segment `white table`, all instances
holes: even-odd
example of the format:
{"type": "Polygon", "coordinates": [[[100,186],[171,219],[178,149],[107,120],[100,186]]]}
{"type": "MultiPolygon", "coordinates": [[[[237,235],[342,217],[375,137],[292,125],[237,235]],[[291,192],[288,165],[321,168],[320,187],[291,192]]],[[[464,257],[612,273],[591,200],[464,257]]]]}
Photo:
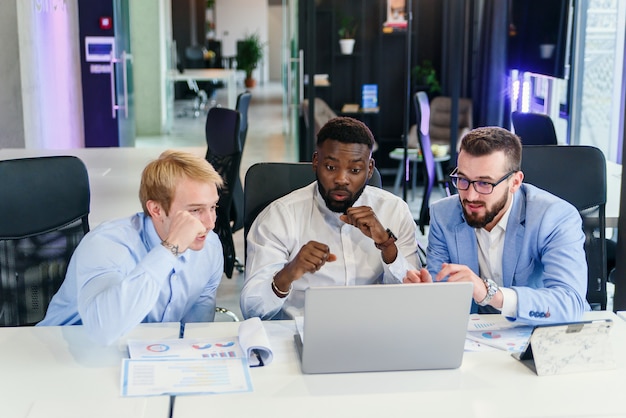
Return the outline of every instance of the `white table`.
{"type": "MultiPolygon", "coordinates": [[[[617,370],[539,377],[504,351],[465,353],[462,366],[457,370],[309,375],[302,375],[293,339],[295,328],[293,321],[270,321],[264,322],[274,353],[274,360],[269,366],[250,369],[254,388],[253,393],[197,396],[179,396],[175,398],[173,418],[197,417],[199,411],[210,411],[212,416],[295,417],[484,417],[609,417],[626,416],[626,405],[624,401],[624,377],[626,373],[626,323],[611,312],[593,312],[587,314],[587,318],[609,317],[616,322],[611,336],[618,363],[617,370]]],[[[213,323],[188,326],[185,336],[236,336],[237,323],[213,323]]]]}
{"type": "MultiPolygon", "coordinates": [[[[110,148],[86,148],[62,150],[12,149],[0,149],[0,160],[20,158],[61,155],[71,155],[76,156],[84,162],[87,168],[89,177],[91,196],[89,223],[92,229],[103,221],[116,218],[129,216],[142,210],[138,196],[141,174],[147,163],[158,157],[166,148],[143,148],[114,147],[110,148]]],[[[177,148],[203,157],[206,152],[206,148],[200,147],[177,148]]]]}
{"type": "MultiPolygon", "coordinates": [[[[394,194],[399,195],[399,191],[400,183],[404,175],[404,148],[396,148],[389,153],[390,158],[400,161],[398,166],[394,183],[394,194]]],[[[413,163],[413,169],[414,173],[412,179],[412,187],[411,189],[413,199],[414,197],[414,190],[416,189],[417,163],[424,161],[420,151],[419,153],[417,148],[409,148],[407,151],[407,160],[413,163]]],[[[444,154],[446,155],[434,156],[436,172],[436,180],[443,180],[444,178],[441,162],[446,162],[450,160],[450,154],[444,154]]]]}
{"type": "Polygon", "coordinates": [[[0,416],[15,418],[64,418],[68,417],[169,418],[170,396],[148,397],[120,397],[121,360],[128,357],[126,343],[128,338],[146,339],[151,338],[178,338],[179,323],[162,324],[140,324],[128,336],[111,346],[103,347],[91,342],[82,326],[46,327],[24,327],[0,328],[0,416]]]}
{"type": "Polygon", "coordinates": [[[224,69],[208,68],[206,69],[185,69],[182,73],[175,69],[168,71],[168,79],[170,82],[181,81],[210,81],[223,82],[227,89],[227,107],[235,110],[236,102],[236,70],[230,69],[224,69]]]}

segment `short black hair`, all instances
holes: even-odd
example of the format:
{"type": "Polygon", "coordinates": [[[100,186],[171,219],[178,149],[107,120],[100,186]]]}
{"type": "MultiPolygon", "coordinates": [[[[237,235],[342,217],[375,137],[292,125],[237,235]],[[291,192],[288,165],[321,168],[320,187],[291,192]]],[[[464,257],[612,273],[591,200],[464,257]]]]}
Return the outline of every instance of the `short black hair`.
{"type": "Polygon", "coordinates": [[[317,135],[317,146],[320,146],[325,140],[334,140],[343,143],[349,143],[366,144],[371,151],[375,141],[372,133],[368,127],[362,122],[356,119],[349,117],[337,117],[328,121],[320,130],[317,135]]]}

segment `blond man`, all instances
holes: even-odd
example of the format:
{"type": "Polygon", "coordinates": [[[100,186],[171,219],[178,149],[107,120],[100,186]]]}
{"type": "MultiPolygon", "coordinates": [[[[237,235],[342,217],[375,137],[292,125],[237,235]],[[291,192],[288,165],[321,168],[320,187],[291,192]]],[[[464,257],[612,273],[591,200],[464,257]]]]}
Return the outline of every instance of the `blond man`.
{"type": "Polygon", "coordinates": [[[187,153],[166,151],[147,165],[142,174],[139,195],[143,211],[127,218],[108,221],[100,225],[84,237],[72,257],[63,284],[49,305],[46,316],[38,325],[66,325],[83,324],[92,338],[104,345],[111,344],[138,324],[144,322],[190,322],[213,321],[215,313],[215,295],[223,273],[223,260],[221,244],[213,229],[215,225],[218,188],[222,186],[222,178],[205,159],[187,153]]]}

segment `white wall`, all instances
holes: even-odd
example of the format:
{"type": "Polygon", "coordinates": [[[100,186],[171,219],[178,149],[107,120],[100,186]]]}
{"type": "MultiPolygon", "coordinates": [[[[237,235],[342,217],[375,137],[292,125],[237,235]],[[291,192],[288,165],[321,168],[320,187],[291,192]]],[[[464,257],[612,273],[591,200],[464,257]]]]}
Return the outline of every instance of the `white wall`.
{"type": "Polygon", "coordinates": [[[268,54],[269,80],[274,81],[281,81],[282,67],[282,47],[283,25],[282,18],[283,10],[283,6],[269,6],[268,13],[268,30],[269,28],[268,54]]]}
{"type": "Polygon", "coordinates": [[[21,93],[21,82],[19,56],[18,29],[17,20],[17,10],[15,1],[6,1],[0,1],[0,73],[2,77],[2,84],[0,88],[0,148],[24,148],[24,140],[23,107],[21,93]]]}
{"type": "Polygon", "coordinates": [[[21,93],[23,105],[24,141],[25,148],[52,149],[78,148],[84,146],[84,138],[78,24],[78,0],[36,1],[15,0],[17,7],[17,22],[19,42],[19,59],[21,82],[21,93]]]}
{"type": "Polygon", "coordinates": [[[261,82],[267,81],[269,72],[269,62],[267,42],[268,42],[268,7],[267,0],[216,0],[215,4],[216,26],[216,38],[222,41],[222,52],[223,56],[236,56],[236,41],[244,38],[245,34],[258,33],[262,41],[266,43],[264,58],[252,76],[261,82]]]}
{"type": "Polygon", "coordinates": [[[133,78],[134,82],[136,130],[137,136],[159,135],[165,125],[166,96],[165,92],[166,84],[167,52],[167,43],[166,32],[171,25],[170,0],[133,0],[129,2],[130,14],[130,29],[131,49],[133,56],[133,78]],[[165,16],[169,19],[170,24],[165,25],[165,16]]]}

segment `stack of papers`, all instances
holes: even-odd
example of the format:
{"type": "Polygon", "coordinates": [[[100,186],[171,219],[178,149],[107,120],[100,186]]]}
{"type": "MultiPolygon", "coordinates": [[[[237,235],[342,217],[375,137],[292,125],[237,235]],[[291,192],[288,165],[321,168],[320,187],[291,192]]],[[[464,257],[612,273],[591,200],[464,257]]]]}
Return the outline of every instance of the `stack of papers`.
{"type": "Polygon", "coordinates": [[[527,344],[533,329],[532,326],[509,321],[499,314],[489,315],[484,315],[471,314],[468,325],[466,351],[480,351],[487,347],[513,352],[519,352],[524,350],[527,344]]]}
{"type": "Polygon", "coordinates": [[[267,365],[272,361],[273,356],[265,330],[259,318],[251,318],[241,323],[238,336],[226,339],[206,338],[163,340],[129,340],[128,345],[130,358],[123,360],[121,378],[121,396],[144,396],[248,392],[253,391],[248,368],[267,365]]]}

